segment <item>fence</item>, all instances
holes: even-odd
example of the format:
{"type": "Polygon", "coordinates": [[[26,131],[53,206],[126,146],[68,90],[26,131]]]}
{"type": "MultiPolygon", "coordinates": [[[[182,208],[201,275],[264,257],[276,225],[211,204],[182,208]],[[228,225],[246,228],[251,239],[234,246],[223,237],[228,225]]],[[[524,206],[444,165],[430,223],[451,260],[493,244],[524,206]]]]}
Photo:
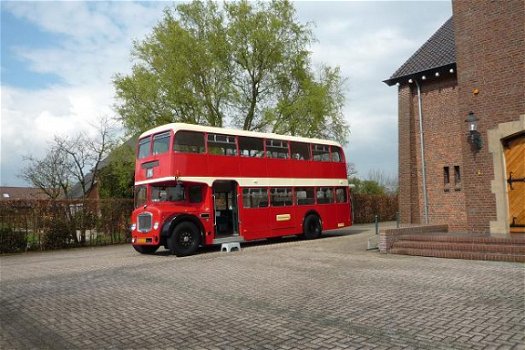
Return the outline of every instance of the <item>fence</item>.
{"type": "MultiPolygon", "coordinates": [[[[128,242],[130,238],[129,230],[131,213],[133,209],[133,201],[128,199],[110,199],[106,200],[62,201],[40,200],[0,200],[0,253],[8,253],[32,250],[42,250],[57,249],[69,247],[103,245],[128,242]]],[[[353,194],[354,224],[374,222],[374,216],[378,215],[380,221],[386,221],[395,220],[398,209],[397,195],[383,195],[353,194]]]]}
{"type": "Polygon", "coordinates": [[[131,211],[133,210],[133,201],[128,199],[112,199],[108,200],[61,201],[43,200],[0,200],[0,253],[7,253],[31,250],[44,250],[80,246],[89,246],[122,243],[130,240],[129,231],[131,211]]]}
{"type": "Polygon", "coordinates": [[[374,216],[378,215],[380,221],[392,221],[396,220],[396,214],[398,210],[398,195],[384,195],[362,194],[352,194],[354,222],[355,224],[368,223],[374,222],[374,216]]]}

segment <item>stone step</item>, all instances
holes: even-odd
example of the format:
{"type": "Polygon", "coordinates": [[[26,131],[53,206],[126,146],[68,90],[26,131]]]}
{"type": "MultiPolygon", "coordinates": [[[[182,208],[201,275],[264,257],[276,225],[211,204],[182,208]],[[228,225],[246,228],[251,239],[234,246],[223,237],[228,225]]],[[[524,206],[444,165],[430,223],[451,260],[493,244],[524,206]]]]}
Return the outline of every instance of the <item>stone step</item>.
{"type": "Polygon", "coordinates": [[[450,242],[434,241],[418,241],[398,240],[393,243],[393,248],[425,249],[434,250],[460,251],[471,252],[482,252],[506,254],[520,254],[525,255],[525,245],[503,244],[477,243],[450,242]]]}
{"type": "Polygon", "coordinates": [[[403,235],[397,237],[396,241],[414,241],[435,242],[458,243],[485,244],[501,244],[508,245],[525,246],[525,239],[521,238],[507,238],[493,237],[471,236],[473,237],[465,236],[442,235],[436,234],[438,235],[403,235]]]}
{"type": "Polygon", "coordinates": [[[465,259],[470,260],[485,260],[496,261],[519,262],[525,263],[525,255],[521,254],[503,254],[484,252],[461,251],[453,250],[417,249],[413,248],[392,248],[389,252],[393,254],[411,255],[416,256],[421,256],[443,258],[465,259]]]}

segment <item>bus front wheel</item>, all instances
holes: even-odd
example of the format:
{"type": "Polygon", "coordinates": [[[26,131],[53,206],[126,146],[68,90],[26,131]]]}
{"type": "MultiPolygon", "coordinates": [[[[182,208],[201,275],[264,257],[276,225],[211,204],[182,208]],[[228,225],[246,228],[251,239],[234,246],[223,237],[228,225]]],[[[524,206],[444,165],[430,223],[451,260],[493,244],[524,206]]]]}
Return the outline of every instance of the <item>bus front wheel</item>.
{"type": "Polygon", "coordinates": [[[177,225],[174,229],[171,235],[167,241],[170,252],[175,255],[181,257],[190,255],[194,254],[199,246],[200,242],[200,234],[199,230],[193,223],[189,222],[182,222],[177,225]]]}
{"type": "Polygon", "coordinates": [[[319,219],[316,215],[310,214],[305,219],[303,225],[303,235],[305,239],[315,239],[320,237],[322,230],[321,224],[319,219]]]}

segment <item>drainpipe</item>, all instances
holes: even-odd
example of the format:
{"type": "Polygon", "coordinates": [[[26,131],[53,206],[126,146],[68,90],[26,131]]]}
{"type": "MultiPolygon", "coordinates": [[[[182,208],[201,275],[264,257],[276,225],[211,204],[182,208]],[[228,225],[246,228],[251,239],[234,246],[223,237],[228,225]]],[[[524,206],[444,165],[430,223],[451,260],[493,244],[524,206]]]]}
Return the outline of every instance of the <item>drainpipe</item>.
{"type": "Polygon", "coordinates": [[[426,180],[426,165],[424,153],[424,145],[423,128],[422,107],[422,103],[420,86],[416,78],[414,80],[417,88],[418,100],[419,127],[421,152],[422,174],[423,199],[424,203],[424,216],[425,224],[429,224],[428,215],[428,202],[426,180]]]}

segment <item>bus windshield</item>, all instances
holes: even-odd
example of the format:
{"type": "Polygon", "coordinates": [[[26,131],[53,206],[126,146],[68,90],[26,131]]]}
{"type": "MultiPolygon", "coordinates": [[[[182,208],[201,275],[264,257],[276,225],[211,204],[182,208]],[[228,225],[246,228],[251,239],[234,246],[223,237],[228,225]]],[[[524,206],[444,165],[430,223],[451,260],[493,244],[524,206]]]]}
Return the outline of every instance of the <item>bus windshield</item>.
{"type": "Polygon", "coordinates": [[[178,185],[174,186],[151,186],[151,201],[156,202],[162,202],[169,201],[167,202],[183,201],[185,198],[183,185],[178,185]]]}

